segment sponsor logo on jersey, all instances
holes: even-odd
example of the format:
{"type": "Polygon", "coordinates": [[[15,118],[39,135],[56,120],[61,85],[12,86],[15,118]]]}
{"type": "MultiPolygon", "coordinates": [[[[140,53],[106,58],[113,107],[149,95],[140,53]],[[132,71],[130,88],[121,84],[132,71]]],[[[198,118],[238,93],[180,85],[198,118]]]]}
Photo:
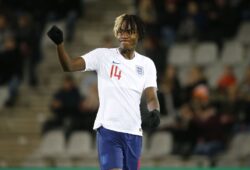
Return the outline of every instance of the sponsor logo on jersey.
{"type": "Polygon", "coordinates": [[[111,63],[116,64],[121,64],[118,62],[114,61],[111,63]]]}
{"type": "Polygon", "coordinates": [[[136,71],[139,76],[143,76],[144,74],[144,68],[142,66],[138,66],[137,64],[136,69],[136,71]]]}

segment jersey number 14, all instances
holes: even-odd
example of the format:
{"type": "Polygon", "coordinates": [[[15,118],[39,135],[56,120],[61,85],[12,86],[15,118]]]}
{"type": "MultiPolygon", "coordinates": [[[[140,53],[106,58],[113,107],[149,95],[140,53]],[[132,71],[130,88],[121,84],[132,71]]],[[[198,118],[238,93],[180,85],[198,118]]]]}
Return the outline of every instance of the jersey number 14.
{"type": "Polygon", "coordinates": [[[110,73],[110,78],[114,77],[118,78],[119,81],[121,77],[121,70],[119,70],[118,66],[114,65],[112,65],[110,73]]]}

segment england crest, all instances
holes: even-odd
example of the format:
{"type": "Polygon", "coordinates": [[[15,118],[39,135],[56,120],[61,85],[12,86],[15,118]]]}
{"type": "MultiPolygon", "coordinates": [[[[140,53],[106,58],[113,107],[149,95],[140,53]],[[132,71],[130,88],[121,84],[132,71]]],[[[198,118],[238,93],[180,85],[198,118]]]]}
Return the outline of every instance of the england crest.
{"type": "Polygon", "coordinates": [[[136,71],[139,76],[143,76],[144,74],[144,68],[142,66],[138,66],[137,64],[136,69],[136,71]]]}

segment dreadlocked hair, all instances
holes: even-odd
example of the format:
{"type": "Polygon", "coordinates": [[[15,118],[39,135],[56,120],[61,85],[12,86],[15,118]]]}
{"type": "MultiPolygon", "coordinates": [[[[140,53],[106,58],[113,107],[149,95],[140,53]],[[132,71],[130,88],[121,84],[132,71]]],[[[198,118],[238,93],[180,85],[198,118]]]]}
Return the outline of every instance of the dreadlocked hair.
{"type": "Polygon", "coordinates": [[[141,40],[145,37],[144,36],[145,32],[143,23],[139,17],[135,15],[123,14],[119,16],[115,19],[115,22],[113,30],[115,37],[117,37],[117,35],[123,23],[126,22],[125,28],[123,28],[127,30],[130,29],[133,33],[137,32],[139,37],[138,39],[141,40]]]}

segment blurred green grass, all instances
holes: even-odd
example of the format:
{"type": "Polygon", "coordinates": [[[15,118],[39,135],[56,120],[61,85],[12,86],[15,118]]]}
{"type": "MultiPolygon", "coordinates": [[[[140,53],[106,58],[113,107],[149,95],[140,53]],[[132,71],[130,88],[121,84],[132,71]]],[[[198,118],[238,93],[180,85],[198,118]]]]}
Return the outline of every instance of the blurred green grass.
{"type": "MultiPolygon", "coordinates": [[[[179,168],[173,167],[144,167],[140,169],[143,170],[250,170],[250,167],[238,168],[240,167],[229,167],[211,168],[198,168],[192,167],[194,168],[177,167],[179,168]]],[[[53,168],[42,168],[31,167],[27,168],[0,168],[0,170],[99,170],[99,168],[90,167],[86,167],[68,168],[59,168],[61,167],[53,168]]]]}

